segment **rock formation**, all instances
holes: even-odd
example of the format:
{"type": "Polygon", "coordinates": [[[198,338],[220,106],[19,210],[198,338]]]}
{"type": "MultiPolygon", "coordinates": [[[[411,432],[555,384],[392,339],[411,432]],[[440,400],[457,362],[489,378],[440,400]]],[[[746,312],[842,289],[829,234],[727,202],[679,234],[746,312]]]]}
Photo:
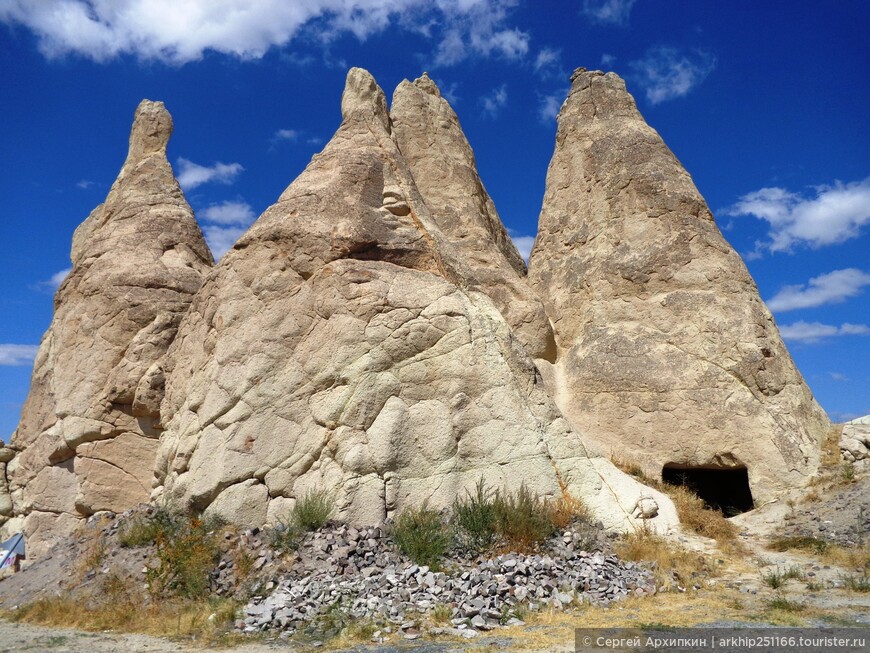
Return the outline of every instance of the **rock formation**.
{"type": "Polygon", "coordinates": [[[150,497],[247,525],[262,525],[286,517],[298,497],[315,488],[333,492],[339,519],[370,525],[413,505],[447,506],[479,481],[511,491],[523,484],[539,496],[578,496],[607,528],[625,530],[643,523],[662,533],[677,523],[671,500],[616,470],[607,454],[640,463],[650,475],[702,469],[744,470],[757,501],[805,483],[818,467],[821,443],[830,426],[791,360],[746,268],[721,235],[690,177],[642,117],[618,76],[579,69],[562,112],[529,276],[476,172],[474,157],[455,114],[428,76],[398,85],[389,113],[385,96],[368,72],[351,69],[342,99],[342,124],[326,147],[215,266],[164,153],[173,125],[162,104],[144,101],[137,110],[127,160],[107,198],[75,232],[72,271],[56,295],[54,320],[40,347],[20,425],[0,461],[0,518],[25,529],[33,556],[95,511],[124,509],[150,497]]]}
{"type": "Polygon", "coordinates": [[[619,76],[580,69],[573,74],[571,91],[559,114],[555,153],[549,167],[537,239],[530,259],[529,281],[544,302],[554,328],[558,355],[555,365],[540,364],[552,396],[572,425],[592,440],[599,451],[640,463],[649,475],[660,476],[665,465],[689,468],[746,468],[754,499],[764,502],[780,490],[803,485],[819,465],[820,445],[830,426],[793,363],[744,263],[721,235],[706,204],[687,173],[656,132],[646,124],[619,76]]]}
{"type": "MultiPolygon", "coordinates": [[[[489,264],[499,273],[507,260],[512,282],[520,280],[520,267],[481,188],[468,151],[455,165],[463,175],[441,195],[426,186],[437,209],[430,209],[415,180],[427,170],[421,163],[415,171],[403,154],[404,138],[394,132],[383,92],[366,71],[351,69],[342,100],[342,124],[326,147],[222,259],[193,301],[167,357],[171,362],[162,409],[166,427],[158,454],[156,496],[241,523],[264,523],[285,516],[297,498],[316,487],[334,491],[338,517],[357,523],[372,524],[410,505],[446,506],[481,478],[491,485],[513,489],[523,482],[537,495],[554,496],[565,490],[581,498],[608,527],[624,529],[641,522],[630,515],[641,496],[653,497],[660,507],[652,527],[664,529],[676,522],[671,502],[616,470],[606,459],[587,454],[580,435],[567,424],[543,389],[535,367],[490,297],[474,288],[489,264]],[[454,245],[439,225],[456,238],[462,207],[455,204],[466,184],[479,185],[476,212],[462,218],[479,235],[482,228],[497,236],[478,262],[467,263],[468,251],[454,245]]],[[[437,156],[449,157],[462,134],[449,123],[446,138],[429,117],[419,123],[420,142],[437,142],[437,156]]],[[[397,94],[399,105],[419,91],[402,87],[397,94]]],[[[427,79],[419,82],[433,98],[438,93],[427,79]]]]}
{"type": "Polygon", "coordinates": [[[839,444],[842,459],[848,463],[858,463],[864,467],[870,467],[870,414],[843,424],[839,444]]]}
{"type": "Polygon", "coordinates": [[[36,556],[55,535],[69,531],[81,518],[102,510],[121,510],[149,498],[161,421],[160,404],[163,395],[164,357],[178,324],[212,263],[211,255],[167,160],[166,147],[172,131],[172,120],[162,103],[143,101],[136,110],[127,158],[104,203],[96,208],[74,233],[71,257],[73,268],[55,296],[55,315],[36,356],[30,389],[19,425],[2,457],[15,514],[22,519],[30,553],[36,556]]]}
{"type": "Polygon", "coordinates": [[[437,226],[461,255],[468,268],[465,279],[469,287],[484,292],[490,297],[531,356],[554,361],[555,345],[551,328],[542,304],[525,282],[526,266],[497,214],[494,204],[478,176],[473,152],[459,124],[458,117],[427,74],[413,82],[403,81],[394,93],[390,114],[396,141],[409,166],[417,186],[437,226]]]}

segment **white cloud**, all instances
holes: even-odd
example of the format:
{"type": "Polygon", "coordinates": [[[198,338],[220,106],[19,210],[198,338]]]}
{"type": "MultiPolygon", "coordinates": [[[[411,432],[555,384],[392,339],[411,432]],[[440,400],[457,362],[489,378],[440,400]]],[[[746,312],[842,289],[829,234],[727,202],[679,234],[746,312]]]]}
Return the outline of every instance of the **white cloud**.
{"type": "Polygon", "coordinates": [[[456,82],[452,82],[445,85],[440,85],[441,95],[448,101],[451,106],[455,107],[460,102],[461,98],[458,94],[459,84],[456,82]]]}
{"type": "Polygon", "coordinates": [[[548,74],[555,69],[559,67],[560,55],[560,51],[550,48],[543,48],[538,53],[533,64],[533,68],[536,73],[544,74],[548,74]]]}
{"type": "Polygon", "coordinates": [[[870,327],[863,324],[857,324],[845,323],[840,326],[823,324],[818,322],[811,322],[799,321],[789,325],[780,326],[780,334],[787,340],[806,343],[815,343],[825,338],[850,335],[870,335],[870,327]]]}
{"type": "Polygon", "coordinates": [[[0,365],[5,366],[22,366],[32,364],[38,349],[38,345],[0,344],[0,365]]]}
{"type": "Polygon", "coordinates": [[[65,268],[53,274],[49,279],[37,282],[31,286],[31,289],[46,292],[50,292],[54,293],[64,281],[71,271],[71,268],[65,268]]]}
{"type": "Polygon", "coordinates": [[[282,141],[288,141],[292,142],[297,140],[301,134],[298,130],[288,129],[278,129],[275,133],[272,138],[272,142],[276,143],[282,141]]]}
{"type": "Polygon", "coordinates": [[[203,234],[215,260],[219,260],[237,241],[247,230],[247,227],[208,225],[203,226],[203,234]]]}
{"type": "Polygon", "coordinates": [[[528,53],[530,37],[527,33],[515,28],[508,28],[506,24],[507,9],[516,4],[516,0],[442,0],[438,3],[444,14],[444,28],[440,42],[435,51],[434,62],[436,66],[452,66],[474,55],[486,57],[496,56],[511,60],[521,59],[528,53]]]}
{"type": "Polygon", "coordinates": [[[200,216],[203,222],[211,223],[203,226],[203,234],[215,259],[220,259],[235,243],[254,221],[256,216],[252,207],[242,200],[235,200],[211,205],[201,212],[200,216]]]}
{"type": "Polygon", "coordinates": [[[583,13],[595,23],[617,25],[627,25],[631,10],[636,0],[584,0],[583,7],[583,13]]]}
{"type": "Polygon", "coordinates": [[[829,185],[815,187],[815,197],[805,197],[778,187],[763,188],[743,196],[731,207],[725,210],[725,214],[734,216],[751,215],[766,222],[770,225],[768,242],[759,243],[757,248],[778,252],[791,252],[797,244],[815,248],[843,242],[859,235],[862,228],[870,223],[870,177],[863,180],[844,184],[839,182],[829,185]]]}
{"type": "Polygon", "coordinates": [[[178,169],[177,178],[181,187],[186,191],[206,183],[213,182],[228,184],[232,183],[235,179],[244,169],[242,165],[238,163],[225,164],[218,162],[211,166],[203,166],[181,157],[177,161],[178,169]]]}
{"type": "Polygon", "coordinates": [[[123,55],[175,64],[182,64],[201,59],[208,50],[246,59],[260,58],[271,48],[285,46],[304,31],[326,46],[344,34],[352,34],[360,41],[393,27],[410,30],[436,42],[435,63],[448,66],[471,56],[499,56],[514,60],[528,53],[529,34],[508,25],[508,13],[519,0],[334,0],[308,0],[304,2],[281,0],[183,0],[25,0],[3,0],[0,4],[0,22],[24,26],[36,35],[40,49],[48,58],[74,54],[102,62],[123,55]]]}
{"type": "Polygon", "coordinates": [[[535,241],[535,236],[527,235],[523,235],[513,229],[508,229],[509,235],[514,244],[525,262],[528,263],[531,251],[535,241]]]}
{"type": "Polygon", "coordinates": [[[838,372],[829,372],[829,376],[832,380],[840,382],[845,382],[849,380],[846,375],[838,372]]]}
{"type": "Polygon", "coordinates": [[[704,80],[715,67],[717,59],[710,53],[698,50],[690,52],[681,52],[674,47],[659,46],[648,50],[644,58],[631,62],[629,65],[641,87],[645,90],[647,99],[654,105],[669,100],[684,96],[704,80]]]}
{"type": "Polygon", "coordinates": [[[255,217],[252,207],[245,202],[241,201],[226,201],[219,204],[214,204],[205,209],[202,213],[203,220],[224,225],[250,225],[253,221],[255,217]]]}
{"type": "Polygon", "coordinates": [[[56,290],[60,286],[69,274],[71,272],[71,268],[66,268],[57,272],[50,277],[51,278],[43,283],[54,290],[56,290]]]}
{"type": "Polygon", "coordinates": [[[870,274],[855,268],[837,270],[811,278],[807,284],[788,285],[784,287],[766,303],[772,312],[781,312],[843,302],[847,299],[859,295],[864,287],[870,285],[870,274]]]}
{"type": "Polygon", "coordinates": [[[490,94],[481,98],[481,105],[484,111],[492,117],[496,117],[500,111],[507,103],[508,97],[506,85],[502,84],[501,86],[492,90],[490,94]]]}
{"type": "Polygon", "coordinates": [[[76,187],[83,190],[86,190],[95,184],[95,182],[88,180],[83,179],[76,183],[76,187]]]}
{"type": "Polygon", "coordinates": [[[557,117],[563,103],[568,93],[568,89],[562,91],[558,91],[549,95],[541,96],[539,100],[538,115],[541,122],[548,123],[557,117]]]}
{"type": "Polygon", "coordinates": [[[608,68],[612,68],[615,63],[617,59],[614,55],[608,53],[604,53],[601,57],[600,62],[603,67],[608,68]]]}

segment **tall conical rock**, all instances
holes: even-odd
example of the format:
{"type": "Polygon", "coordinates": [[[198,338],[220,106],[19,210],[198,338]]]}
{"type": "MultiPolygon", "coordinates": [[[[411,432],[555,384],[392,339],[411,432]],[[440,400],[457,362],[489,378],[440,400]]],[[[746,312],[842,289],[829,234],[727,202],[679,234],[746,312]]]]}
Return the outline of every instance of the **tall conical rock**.
{"type": "Polygon", "coordinates": [[[413,82],[403,81],[394,92],[390,115],[396,141],[409,166],[417,186],[437,225],[469,267],[468,283],[470,287],[484,292],[492,299],[531,356],[551,360],[555,357],[553,334],[542,303],[525,283],[526,267],[500,219],[493,202],[483,185],[477,172],[474,154],[460,126],[458,118],[433,81],[425,74],[413,82]]]}
{"type": "Polygon", "coordinates": [[[559,361],[553,366],[541,365],[549,386],[565,416],[596,443],[601,451],[640,462],[650,474],[660,475],[664,464],[694,467],[746,467],[755,499],[764,501],[783,489],[803,485],[818,467],[821,441],[831,426],[792,361],[745,265],[721,234],[688,173],[638,111],[619,76],[580,69],[573,74],[571,91],[559,114],[555,151],[548,172],[538,235],[530,260],[529,281],[545,302],[555,330],[559,361]]]}
{"type": "Polygon", "coordinates": [[[524,481],[536,494],[553,496],[565,489],[584,499],[592,511],[613,528],[632,528],[632,510],[640,495],[657,496],[661,514],[652,521],[662,530],[676,523],[672,503],[619,472],[603,458],[587,455],[580,436],[570,428],[542,388],[536,370],[489,296],[467,288],[468,266],[437,225],[394,138],[384,95],[367,71],[351,69],[342,100],[343,122],[329,143],[218,264],[194,300],[167,357],[174,362],[162,408],[167,422],[157,463],[157,496],[240,523],[259,524],[285,518],[297,499],[316,487],[334,493],[337,518],[372,524],[410,505],[446,506],[482,478],[492,486],[515,488],[524,481]]]}
{"type": "Polygon", "coordinates": [[[36,356],[31,387],[10,446],[19,453],[8,465],[7,476],[16,515],[22,517],[30,551],[35,554],[55,536],[71,529],[78,520],[100,510],[121,510],[149,498],[157,442],[161,429],[160,408],[163,392],[163,360],[179,321],[212,264],[211,255],[165,155],[172,128],[172,120],[162,103],[144,100],[136,110],[126,160],[104,203],[96,208],[75,232],[72,248],[72,269],[55,296],[55,314],[36,356]]]}

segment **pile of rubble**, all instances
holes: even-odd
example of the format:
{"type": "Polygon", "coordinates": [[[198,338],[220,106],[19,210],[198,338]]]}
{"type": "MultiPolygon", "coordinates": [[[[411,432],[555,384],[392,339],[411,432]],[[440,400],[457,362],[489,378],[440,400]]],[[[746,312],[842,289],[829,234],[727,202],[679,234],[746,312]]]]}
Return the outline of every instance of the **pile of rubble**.
{"type": "Polygon", "coordinates": [[[244,618],[237,621],[236,627],[246,632],[279,631],[290,634],[312,622],[330,610],[338,608],[350,616],[388,623],[413,638],[416,616],[440,609],[456,631],[470,637],[474,631],[493,629],[514,619],[524,610],[536,610],[546,606],[559,610],[575,602],[609,603],[632,594],[642,595],[656,592],[654,579],[646,568],[601,552],[591,553],[577,547],[585,537],[571,530],[554,540],[548,554],[525,555],[512,553],[470,562],[447,560],[443,572],[410,563],[397,552],[384,527],[358,529],[341,525],[319,531],[307,537],[296,554],[296,565],[276,584],[270,583],[270,593],[254,596],[244,609],[244,618]]]}

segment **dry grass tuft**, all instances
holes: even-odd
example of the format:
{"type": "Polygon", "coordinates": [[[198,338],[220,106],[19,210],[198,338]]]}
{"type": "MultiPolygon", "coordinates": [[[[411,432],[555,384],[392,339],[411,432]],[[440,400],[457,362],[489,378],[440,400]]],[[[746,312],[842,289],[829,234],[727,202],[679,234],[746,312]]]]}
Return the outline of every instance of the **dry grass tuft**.
{"type": "Polygon", "coordinates": [[[867,571],[870,571],[870,545],[847,547],[829,542],[825,540],[809,536],[790,536],[775,538],[767,543],[768,549],[781,552],[792,550],[803,551],[819,556],[824,561],[834,565],[867,571]]]}
{"type": "Polygon", "coordinates": [[[102,585],[102,595],[99,601],[83,601],[79,598],[55,597],[40,600],[3,615],[6,619],[48,626],[71,628],[94,632],[111,631],[144,633],[152,636],[194,638],[204,643],[228,643],[234,638],[229,633],[239,606],[230,600],[216,599],[192,601],[170,600],[151,602],[129,591],[120,577],[110,574],[102,585]]]}
{"type": "Polygon", "coordinates": [[[686,550],[675,545],[663,537],[647,531],[641,531],[625,536],[616,543],[615,550],[618,556],[625,560],[654,563],[654,572],[658,586],[667,586],[676,578],[681,585],[686,586],[706,576],[713,575],[715,568],[704,555],[686,550]]]}
{"type": "Polygon", "coordinates": [[[713,539],[720,543],[730,542],[735,540],[737,536],[737,528],[718,511],[707,508],[704,503],[694,492],[683,486],[671,486],[665,485],[663,489],[673,500],[682,524],[697,534],[713,539]]]}
{"type": "Polygon", "coordinates": [[[549,513],[549,519],[557,529],[561,530],[565,529],[577,521],[590,521],[591,517],[587,507],[581,500],[573,496],[564,489],[560,497],[547,503],[547,509],[549,513]]]}
{"type": "Polygon", "coordinates": [[[823,468],[834,468],[841,462],[841,453],[839,443],[842,433],[843,427],[840,425],[833,425],[829,431],[822,445],[822,450],[821,463],[823,468]]]}

